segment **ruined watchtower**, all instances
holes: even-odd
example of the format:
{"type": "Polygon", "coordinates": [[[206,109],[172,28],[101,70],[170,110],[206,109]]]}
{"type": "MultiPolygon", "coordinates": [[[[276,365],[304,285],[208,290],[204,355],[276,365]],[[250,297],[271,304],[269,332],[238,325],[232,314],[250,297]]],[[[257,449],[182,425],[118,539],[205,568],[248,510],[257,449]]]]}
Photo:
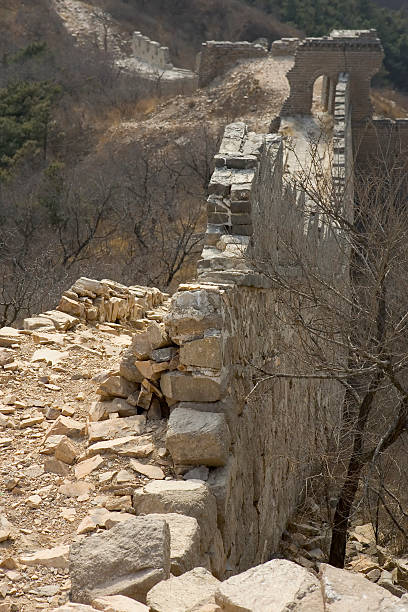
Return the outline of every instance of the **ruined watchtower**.
{"type": "Polygon", "coordinates": [[[372,109],[369,96],[371,78],[380,70],[383,54],[383,49],[375,30],[333,30],[330,35],[320,38],[306,38],[297,48],[294,65],[287,75],[290,86],[290,94],[283,106],[281,114],[285,116],[310,114],[312,105],[313,87],[317,78],[323,76],[322,102],[325,109],[333,113],[335,92],[340,73],[348,73],[351,85],[350,98],[352,110],[352,121],[359,121],[372,116],[372,109]]]}

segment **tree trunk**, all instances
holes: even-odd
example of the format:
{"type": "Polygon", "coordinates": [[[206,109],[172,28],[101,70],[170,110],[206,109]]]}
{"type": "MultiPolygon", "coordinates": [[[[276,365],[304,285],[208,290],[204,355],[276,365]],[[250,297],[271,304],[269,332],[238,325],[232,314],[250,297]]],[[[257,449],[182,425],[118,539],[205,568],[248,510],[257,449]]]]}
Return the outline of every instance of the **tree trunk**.
{"type": "Polygon", "coordinates": [[[348,528],[352,507],[358,487],[361,472],[363,465],[359,460],[352,456],[349,463],[348,472],[337,503],[334,519],[329,560],[330,565],[340,568],[344,568],[348,528]]]}

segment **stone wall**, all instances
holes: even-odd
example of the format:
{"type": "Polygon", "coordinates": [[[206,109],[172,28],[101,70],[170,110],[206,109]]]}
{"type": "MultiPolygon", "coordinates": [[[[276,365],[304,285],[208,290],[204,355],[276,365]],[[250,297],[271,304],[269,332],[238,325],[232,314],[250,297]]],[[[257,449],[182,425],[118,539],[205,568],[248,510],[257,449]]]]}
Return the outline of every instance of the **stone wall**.
{"type": "Polygon", "coordinates": [[[179,356],[178,368],[161,374],[160,388],[170,408],[167,447],[178,471],[205,480],[209,491],[216,499],[218,528],[211,543],[204,546],[209,566],[216,575],[234,573],[266,560],[276,551],[281,533],[302,492],[307,476],[311,475],[338,419],[333,400],[338,401],[342,391],[328,382],[302,381],[258,383],[260,369],[277,368],[282,370],[296,368],[296,363],[289,360],[282,347],[290,345],[298,360],[302,359],[301,343],[295,332],[284,323],[285,315],[277,293],[269,281],[257,268],[257,262],[267,260],[285,264],[285,252],[279,253],[279,222],[295,207],[297,212],[290,219],[304,245],[322,252],[321,259],[342,263],[335,248],[338,243],[329,227],[318,235],[312,222],[305,223],[307,212],[301,194],[293,194],[283,182],[282,169],[283,146],[280,136],[248,134],[245,124],[232,124],[226,128],[210,186],[207,242],[199,268],[199,282],[182,285],[172,298],[164,326],[179,356]],[[245,217],[237,224],[234,215],[245,217]]]}
{"type": "Polygon", "coordinates": [[[133,33],[132,42],[132,48],[135,58],[146,62],[149,64],[165,70],[171,69],[173,66],[170,59],[170,52],[168,47],[161,46],[159,42],[153,41],[149,38],[138,31],[133,33]]]}
{"type": "Polygon", "coordinates": [[[207,85],[216,77],[223,74],[230,68],[240,60],[245,59],[265,57],[269,51],[261,44],[246,42],[228,42],[208,41],[202,44],[202,48],[197,60],[197,70],[199,77],[199,87],[203,87],[207,85]]]}
{"type": "Polygon", "coordinates": [[[370,119],[366,121],[353,122],[353,139],[356,161],[357,165],[363,168],[370,163],[370,160],[383,159],[390,155],[406,155],[408,148],[408,119],[370,119]]]}
{"type": "Polygon", "coordinates": [[[281,56],[294,55],[297,49],[297,48],[301,41],[299,38],[283,38],[272,42],[271,49],[271,54],[274,56],[281,56]]]}
{"type": "Polygon", "coordinates": [[[282,107],[282,115],[287,116],[301,114],[310,114],[312,102],[313,86],[316,79],[320,76],[324,75],[336,84],[340,73],[347,72],[350,77],[350,95],[352,103],[352,121],[362,120],[373,115],[369,95],[371,78],[377,73],[381,65],[383,54],[381,43],[372,31],[333,31],[329,37],[317,38],[308,38],[299,44],[295,56],[295,64],[287,75],[290,86],[290,95],[282,107]]]}

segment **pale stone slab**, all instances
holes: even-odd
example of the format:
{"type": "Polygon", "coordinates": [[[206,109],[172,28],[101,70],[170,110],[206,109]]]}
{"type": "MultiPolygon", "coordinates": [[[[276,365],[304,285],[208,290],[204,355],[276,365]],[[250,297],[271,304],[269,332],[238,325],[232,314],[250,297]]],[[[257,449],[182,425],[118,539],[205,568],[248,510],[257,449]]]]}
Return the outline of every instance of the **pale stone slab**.
{"type": "Polygon", "coordinates": [[[24,330],[29,330],[46,329],[53,330],[54,326],[49,319],[41,316],[31,317],[24,319],[24,330]]]}
{"type": "Polygon", "coordinates": [[[85,605],[83,604],[71,603],[67,603],[62,606],[55,609],[55,612],[94,612],[95,610],[96,609],[91,606],[85,605]]]}
{"type": "Polygon", "coordinates": [[[171,574],[175,576],[179,576],[200,565],[201,565],[200,536],[200,529],[197,521],[194,517],[173,513],[165,514],[150,514],[149,516],[165,520],[169,526],[170,532],[170,550],[171,574]]]}
{"type": "Polygon", "coordinates": [[[336,568],[327,564],[321,564],[320,569],[319,576],[322,586],[326,612],[370,612],[407,612],[408,608],[407,604],[400,602],[399,598],[394,596],[385,589],[371,582],[360,574],[336,568]]]}
{"type": "Polygon", "coordinates": [[[178,513],[197,518],[201,531],[201,540],[205,549],[213,539],[217,528],[216,519],[217,513],[215,499],[206,485],[199,481],[154,480],[141,488],[135,490],[133,501],[135,510],[138,514],[163,513],[178,513]]]}
{"type": "Polygon", "coordinates": [[[130,598],[119,595],[111,596],[94,599],[92,604],[96,610],[99,610],[103,612],[149,612],[149,608],[143,604],[130,598]]]}
{"type": "Polygon", "coordinates": [[[134,470],[152,479],[163,480],[165,475],[161,468],[157,466],[150,465],[141,463],[134,459],[130,461],[130,467],[134,470]]]}
{"type": "Polygon", "coordinates": [[[88,423],[88,434],[89,442],[95,442],[104,440],[124,437],[127,434],[134,435],[138,435],[142,434],[145,427],[146,419],[145,415],[137,415],[135,416],[127,417],[101,421],[97,421],[88,423]]]}
{"type": "Polygon", "coordinates": [[[319,581],[313,574],[304,568],[290,561],[276,559],[252,568],[241,574],[231,577],[220,585],[215,595],[215,601],[222,609],[231,612],[257,612],[269,610],[275,612],[287,612],[287,610],[293,610],[297,612],[324,612],[324,605],[319,581]]]}
{"type": "Polygon", "coordinates": [[[79,480],[84,478],[98,468],[105,461],[101,455],[96,455],[79,463],[75,467],[75,477],[79,480]]]}
{"type": "Polygon", "coordinates": [[[171,577],[169,580],[161,582],[151,589],[147,595],[147,602],[153,612],[189,612],[210,603],[214,603],[214,594],[218,587],[221,583],[207,570],[201,567],[198,567],[178,577],[171,577]]]}
{"type": "Polygon", "coordinates": [[[46,433],[45,438],[56,435],[76,436],[83,435],[85,428],[85,423],[61,415],[57,418],[49,428],[46,433]]]}
{"type": "Polygon", "coordinates": [[[136,384],[127,380],[121,376],[113,375],[114,376],[109,376],[102,382],[100,386],[97,390],[97,393],[102,397],[110,398],[115,397],[126,398],[134,392],[136,388],[136,384]]]}
{"type": "Polygon", "coordinates": [[[50,319],[56,329],[64,331],[70,329],[79,322],[78,318],[63,312],[55,310],[50,310],[52,311],[47,311],[40,316],[50,319]]]}
{"type": "Polygon", "coordinates": [[[133,518],[117,525],[108,531],[90,536],[79,542],[75,542],[71,547],[70,556],[70,572],[72,587],[71,595],[73,601],[88,604],[96,598],[114,595],[123,595],[132,597],[143,602],[148,591],[158,582],[169,577],[170,571],[170,538],[169,527],[165,521],[147,516],[133,518]]]}
{"type": "Polygon", "coordinates": [[[50,549],[39,550],[31,554],[20,556],[19,560],[23,565],[32,566],[39,566],[55,568],[61,568],[63,569],[68,567],[69,546],[61,546],[50,549]]]}
{"type": "Polygon", "coordinates": [[[22,337],[19,333],[19,331],[13,328],[9,327],[0,328],[0,347],[9,347],[13,345],[13,344],[17,344],[21,343],[22,337]]]}

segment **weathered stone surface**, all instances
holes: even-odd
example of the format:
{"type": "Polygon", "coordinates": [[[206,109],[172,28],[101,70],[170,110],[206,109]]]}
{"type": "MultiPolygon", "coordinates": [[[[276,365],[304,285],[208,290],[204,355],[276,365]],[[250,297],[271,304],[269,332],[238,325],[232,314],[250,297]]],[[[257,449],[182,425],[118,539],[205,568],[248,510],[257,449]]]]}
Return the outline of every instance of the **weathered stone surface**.
{"type": "Polygon", "coordinates": [[[101,455],[97,454],[88,459],[83,460],[75,466],[75,476],[78,480],[84,478],[97,469],[101,466],[104,461],[101,455]]]}
{"type": "Polygon", "coordinates": [[[55,608],[55,612],[94,612],[95,608],[94,607],[82,604],[73,603],[69,602],[56,609],[55,608]]]}
{"type": "Polygon", "coordinates": [[[126,436],[117,439],[99,442],[97,442],[89,446],[85,453],[86,457],[91,457],[96,454],[103,453],[114,453],[122,456],[137,457],[147,457],[153,450],[153,445],[144,439],[133,436],[126,436]]]}
{"type": "Polygon", "coordinates": [[[124,353],[120,365],[120,375],[129,381],[137,383],[142,383],[143,377],[135,365],[135,357],[133,353],[132,349],[127,349],[124,353]]]}
{"type": "Polygon", "coordinates": [[[78,318],[63,312],[55,310],[50,310],[52,311],[47,311],[40,316],[44,317],[49,319],[57,330],[65,331],[72,328],[79,322],[78,318]]]}
{"type": "Polygon", "coordinates": [[[83,435],[85,428],[85,424],[79,421],[73,419],[69,417],[59,416],[53,423],[49,428],[46,433],[46,439],[51,436],[58,435],[65,435],[69,437],[83,435]]]}
{"type": "Polygon", "coordinates": [[[165,514],[150,514],[149,516],[162,519],[168,523],[170,531],[170,550],[171,574],[175,576],[181,575],[197,566],[201,565],[200,538],[200,529],[197,521],[194,517],[173,513],[165,514]]]}
{"type": "Polygon", "coordinates": [[[216,292],[210,292],[204,289],[199,289],[195,291],[179,291],[173,296],[171,308],[166,318],[166,326],[169,332],[170,337],[178,344],[196,338],[209,328],[219,329],[222,325],[221,306],[220,295],[216,292]]]}
{"type": "Polygon", "coordinates": [[[70,554],[70,571],[72,586],[72,600],[81,603],[89,603],[96,598],[114,595],[123,595],[132,597],[143,602],[148,591],[158,582],[169,577],[170,567],[170,538],[169,527],[165,521],[147,516],[134,518],[119,524],[106,532],[89,536],[85,540],[72,544],[70,554]]]}
{"type": "Polygon", "coordinates": [[[151,357],[155,362],[160,363],[165,362],[169,362],[177,355],[178,351],[178,347],[165,347],[167,348],[156,349],[151,352],[151,357]]]}
{"type": "Polygon", "coordinates": [[[175,407],[170,416],[166,440],[166,445],[175,463],[183,465],[196,465],[221,466],[226,464],[231,438],[224,414],[200,412],[179,407],[175,407]]]}
{"type": "Polygon", "coordinates": [[[149,612],[149,608],[143,604],[128,597],[120,595],[104,597],[95,599],[92,603],[94,609],[104,612],[149,612]]]}
{"type": "Polygon", "coordinates": [[[153,350],[166,347],[171,343],[163,325],[153,321],[142,331],[137,333],[133,337],[131,347],[130,349],[137,360],[142,360],[147,359],[150,357],[153,350]]]}
{"type": "Polygon", "coordinates": [[[62,436],[62,439],[58,443],[55,448],[55,458],[60,461],[67,464],[72,465],[75,461],[79,454],[79,450],[78,446],[71,441],[67,436],[62,436]]]}
{"type": "Polygon", "coordinates": [[[105,381],[101,383],[100,387],[97,389],[97,393],[102,397],[107,398],[117,397],[122,398],[126,398],[134,392],[136,388],[136,384],[127,380],[121,376],[108,376],[105,381]]]}
{"type": "Polygon", "coordinates": [[[17,329],[9,327],[0,328],[0,347],[9,347],[15,344],[19,344],[22,338],[17,329]]]}
{"type": "Polygon", "coordinates": [[[127,434],[132,435],[140,435],[143,431],[145,426],[146,418],[144,415],[137,415],[135,416],[106,420],[107,421],[90,422],[88,425],[88,432],[89,442],[95,442],[103,440],[125,437],[127,434]]]}
{"type": "Polygon", "coordinates": [[[406,612],[406,605],[400,603],[398,598],[392,595],[383,588],[370,582],[363,576],[359,574],[345,571],[326,564],[321,564],[319,575],[322,586],[323,595],[325,603],[325,611],[330,612],[354,612],[357,610],[360,612],[387,612],[391,611],[400,612],[406,612]]]}
{"type": "Polygon", "coordinates": [[[61,461],[53,457],[47,457],[44,462],[44,470],[45,472],[57,474],[61,476],[65,476],[69,475],[70,471],[68,465],[61,461]]]}
{"type": "Polygon", "coordinates": [[[130,467],[137,472],[146,476],[149,478],[154,479],[162,480],[165,476],[161,468],[157,466],[146,464],[144,464],[134,459],[130,461],[130,467]]]}
{"type": "Polygon", "coordinates": [[[47,318],[40,316],[35,317],[31,317],[24,319],[24,330],[31,330],[44,329],[44,328],[52,330],[54,329],[52,322],[47,318]]]}
{"type": "Polygon", "coordinates": [[[221,336],[217,335],[211,335],[204,338],[187,342],[180,347],[180,361],[182,364],[207,368],[210,368],[219,370],[222,366],[221,336]]]}
{"type": "Polygon", "coordinates": [[[118,413],[122,417],[137,416],[137,409],[122,398],[115,398],[110,401],[105,401],[93,402],[89,411],[88,418],[91,422],[101,421],[107,419],[111,413],[118,413]]]}
{"type": "Polygon", "coordinates": [[[184,401],[189,402],[216,402],[223,396],[224,392],[222,381],[219,377],[212,377],[199,374],[186,374],[175,371],[173,372],[167,372],[162,375],[160,383],[163,394],[174,402],[184,401]]]}
{"type": "Polygon", "coordinates": [[[74,317],[84,318],[85,314],[85,308],[83,304],[77,301],[72,299],[65,296],[62,296],[57,308],[58,311],[64,312],[74,317]]]}
{"type": "Polygon", "coordinates": [[[220,584],[215,594],[215,601],[222,609],[231,612],[257,612],[269,610],[275,612],[285,612],[289,610],[308,612],[324,612],[324,605],[319,582],[313,574],[304,568],[289,561],[276,559],[250,569],[243,573],[233,577],[220,584]]]}
{"type": "Polygon", "coordinates": [[[216,521],[216,504],[215,499],[205,484],[199,481],[160,481],[156,480],[149,483],[142,488],[135,491],[133,502],[137,514],[162,513],[179,513],[196,518],[200,527],[202,544],[206,551],[217,530],[216,521]]]}
{"type": "Polygon", "coordinates": [[[153,612],[187,612],[198,609],[199,607],[209,603],[214,603],[214,594],[217,588],[221,583],[207,570],[201,567],[198,567],[178,577],[172,577],[168,580],[158,584],[150,590],[147,596],[147,602],[153,612]]]}
{"type": "Polygon", "coordinates": [[[20,562],[25,565],[30,566],[39,566],[57,568],[61,568],[63,569],[68,567],[69,546],[61,546],[50,549],[39,550],[31,554],[20,556],[20,562]]]}

